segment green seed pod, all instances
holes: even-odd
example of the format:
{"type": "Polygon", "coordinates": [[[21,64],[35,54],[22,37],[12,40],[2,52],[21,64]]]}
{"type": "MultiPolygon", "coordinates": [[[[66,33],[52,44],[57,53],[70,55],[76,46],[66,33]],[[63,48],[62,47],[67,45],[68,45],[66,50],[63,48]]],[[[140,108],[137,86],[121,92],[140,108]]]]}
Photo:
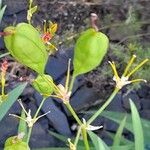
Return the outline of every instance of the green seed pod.
{"type": "Polygon", "coordinates": [[[88,29],[81,35],[77,41],[75,48],[74,55],[74,59],[73,63],[74,67],[74,76],[76,76],[80,74],[86,73],[90,71],[96,67],[100,64],[107,51],[109,42],[108,37],[104,34],[100,32],[98,32],[94,29],[88,29]]]}
{"type": "Polygon", "coordinates": [[[4,150],[30,150],[30,149],[27,143],[22,141],[21,139],[17,139],[15,135],[14,137],[11,137],[6,140],[4,150]]]}
{"type": "Polygon", "coordinates": [[[54,88],[53,83],[54,85],[52,77],[48,75],[44,75],[40,76],[40,74],[32,83],[33,86],[41,95],[48,96],[53,93],[54,89],[53,86],[54,88]]]}
{"type": "Polygon", "coordinates": [[[7,49],[8,49],[10,53],[16,60],[32,69],[36,71],[37,73],[42,74],[44,73],[45,66],[47,62],[48,58],[48,54],[45,46],[41,39],[40,35],[36,29],[31,25],[26,23],[21,23],[14,27],[10,26],[10,27],[5,28],[4,32],[9,33],[11,33],[4,37],[4,41],[7,49]]]}

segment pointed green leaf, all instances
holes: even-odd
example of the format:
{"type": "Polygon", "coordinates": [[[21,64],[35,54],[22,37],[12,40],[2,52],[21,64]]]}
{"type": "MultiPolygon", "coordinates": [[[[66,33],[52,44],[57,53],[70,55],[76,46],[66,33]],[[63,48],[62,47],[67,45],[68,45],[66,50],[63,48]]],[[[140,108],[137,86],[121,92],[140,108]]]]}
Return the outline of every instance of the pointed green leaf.
{"type": "Polygon", "coordinates": [[[118,146],[114,146],[114,150],[134,150],[134,144],[127,144],[129,145],[118,146]]]}
{"type": "Polygon", "coordinates": [[[7,53],[1,54],[0,53],[0,58],[2,58],[10,54],[8,51],[7,53]]]}
{"type": "Polygon", "coordinates": [[[115,150],[115,148],[113,147],[118,146],[120,145],[120,143],[123,131],[126,121],[126,115],[121,122],[119,127],[114,138],[112,149],[113,150],[115,150]]]}
{"type": "MultiPolygon", "coordinates": [[[[127,139],[123,136],[121,136],[120,143],[121,145],[125,145],[134,144],[133,142],[127,139]]],[[[113,140],[115,138],[115,134],[111,132],[107,131],[106,130],[107,135],[113,140]]]]}
{"type": "Polygon", "coordinates": [[[0,23],[1,23],[5,10],[7,6],[6,5],[4,6],[3,7],[0,11],[0,23]]]}
{"type": "Polygon", "coordinates": [[[0,122],[2,119],[8,111],[15,101],[16,101],[23,91],[27,84],[28,83],[24,83],[18,86],[13,90],[9,93],[8,92],[8,97],[5,101],[1,103],[0,108],[0,122]]]}
{"type": "Polygon", "coordinates": [[[101,140],[101,138],[96,135],[96,134],[91,131],[88,131],[88,133],[94,145],[95,149],[96,150],[110,150],[108,146],[107,146],[103,140],[101,140]]]}
{"type": "Polygon", "coordinates": [[[48,133],[58,139],[63,142],[67,142],[68,138],[67,137],[54,132],[49,130],[48,133]]]}
{"type": "MultiPolygon", "coordinates": [[[[126,121],[125,128],[129,130],[129,131],[133,133],[132,120],[131,115],[129,114],[119,112],[109,111],[103,111],[101,115],[104,117],[105,117],[119,124],[120,124],[121,120],[123,119],[124,115],[127,115],[127,119],[126,121]]],[[[143,129],[145,144],[149,144],[150,140],[149,141],[150,137],[150,132],[146,132],[149,131],[150,131],[150,121],[149,121],[145,119],[141,119],[141,121],[143,129]]],[[[92,114],[96,112],[94,111],[90,111],[86,112],[86,114],[92,114]]]]}
{"type": "Polygon", "coordinates": [[[131,99],[130,100],[130,105],[131,109],[132,121],[134,134],[135,144],[135,150],[144,150],[144,142],[143,131],[141,122],[139,114],[135,105],[131,99]]]}

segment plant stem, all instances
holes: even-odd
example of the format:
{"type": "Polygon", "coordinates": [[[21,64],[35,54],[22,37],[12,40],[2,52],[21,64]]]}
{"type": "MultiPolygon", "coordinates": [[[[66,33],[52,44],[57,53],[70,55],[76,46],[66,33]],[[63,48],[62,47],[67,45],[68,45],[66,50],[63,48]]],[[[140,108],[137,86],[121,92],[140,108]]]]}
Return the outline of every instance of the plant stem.
{"type": "Polygon", "coordinates": [[[46,99],[46,97],[43,97],[43,98],[38,109],[37,110],[34,116],[34,120],[36,118],[40,110],[44,103],[46,99]]]}
{"type": "Polygon", "coordinates": [[[85,146],[85,150],[90,150],[89,144],[88,141],[86,128],[83,124],[81,131],[82,129],[82,135],[84,142],[85,146]]]}
{"type": "Polygon", "coordinates": [[[79,125],[82,125],[82,122],[81,121],[72,107],[69,102],[65,102],[67,103],[64,103],[67,108],[75,119],[79,125]]]}
{"type": "MultiPolygon", "coordinates": [[[[33,118],[33,120],[36,119],[36,118],[38,114],[46,99],[46,97],[43,97],[43,98],[38,109],[37,110],[33,118]]],[[[30,126],[27,137],[27,141],[26,141],[28,144],[31,136],[33,125],[31,128],[30,126]]]]}
{"type": "Polygon", "coordinates": [[[74,143],[75,146],[77,146],[81,132],[81,127],[79,127],[77,133],[74,143]]]}
{"type": "MultiPolygon", "coordinates": [[[[90,150],[89,147],[89,145],[87,137],[87,133],[85,125],[83,125],[83,123],[81,121],[72,107],[68,101],[66,104],[65,102],[65,104],[67,108],[70,112],[77,122],[81,127],[82,135],[84,142],[86,150],[90,150]]],[[[77,142],[80,134],[80,131],[78,131],[79,133],[76,135],[78,136],[76,140],[75,141],[75,145],[77,142]]]]}
{"type": "Polygon", "coordinates": [[[100,115],[103,111],[110,103],[116,95],[118,93],[119,89],[117,88],[115,88],[115,89],[111,95],[102,106],[91,118],[87,121],[88,126],[89,125],[100,115]]]}
{"type": "Polygon", "coordinates": [[[74,82],[76,78],[77,77],[73,75],[70,83],[69,91],[72,91],[74,82]]]}
{"type": "Polygon", "coordinates": [[[28,133],[26,143],[28,144],[31,136],[32,130],[33,127],[30,127],[28,133]]]}

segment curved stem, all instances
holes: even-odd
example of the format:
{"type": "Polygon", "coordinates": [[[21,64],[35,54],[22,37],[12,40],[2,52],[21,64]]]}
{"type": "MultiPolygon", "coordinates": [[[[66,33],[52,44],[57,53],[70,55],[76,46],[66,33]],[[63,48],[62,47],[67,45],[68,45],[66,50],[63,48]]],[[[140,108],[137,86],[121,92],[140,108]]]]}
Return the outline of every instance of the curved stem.
{"type": "Polygon", "coordinates": [[[103,111],[111,102],[118,92],[119,90],[120,89],[116,88],[115,89],[111,95],[107,100],[102,106],[101,108],[100,106],[100,108],[87,122],[88,126],[89,125],[100,115],[103,111]]]}
{"type": "Polygon", "coordinates": [[[82,125],[82,122],[81,121],[72,107],[69,102],[65,103],[64,103],[67,108],[75,119],[79,125],[82,125]]]}

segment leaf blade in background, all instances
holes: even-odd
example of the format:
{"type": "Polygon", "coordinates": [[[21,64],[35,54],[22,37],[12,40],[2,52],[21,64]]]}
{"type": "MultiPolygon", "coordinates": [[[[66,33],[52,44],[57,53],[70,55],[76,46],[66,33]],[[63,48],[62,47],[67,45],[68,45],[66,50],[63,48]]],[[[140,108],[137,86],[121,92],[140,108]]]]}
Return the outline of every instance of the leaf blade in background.
{"type": "MultiPolygon", "coordinates": [[[[123,145],[135,144],[133,142],[129,140],[122,136],[120,140],[120,144],[123,145]]],[[[115,133],[114,133],[107,131],[106,130],[107,135],[113,140],[115,136],[115,133]]]]}
{"type": "Polygon", "coordinates": [[[131,110],[132,120],[134,134],[135,144],[135,150],[144,150],[144,139],[142,126],[139,114],[135,105],[131,99],[129,99],[130,103],[131,110]]]}
{"type": "Polygon", "coordinates": [[[117,150],[134,150],[134,144],[127,144],[129,145],[116,146],[114,146],[114,149],[117,150]]]}
{"type": "Polygon", "coordinates": [[[95,148],[95,150],[110,150],[108,146],[102,141],[100,137],[99,137],[94,133],[92,131],[88,131],[88,133],[92,141],[95,148]]]}
{"type": "Polygon", "coordinates": [[[0,23],[1,23],[5,10],[7,6],[6,5],[4,6],[3,7],[0,11],[0,23]]]}
{"type": "MultiPolygon", "coordinates": [[[[117,123],[120,123],[122,119],[125,114],[125,113],[109,111],[105,111],[101,114],[104,118],[105,117],[117,123]]],[[[143,129],[145,140],[145,142],[144,140],[145,144],[149,144],[150,140],[149,142],[150,136],[150,132],[148,132],[146,131],[150,131],[150,121],[149,121],[145,119],[141,119],[142,124],[143,128],[143,129]]],[[[133,133],[132,120],[131,115],[127,114],[127,118],[125,126],[126,130],[127,129],[131,132],[133,133]]]]}
{"type": "MultiPolygon", "coordinates": [[[[53,136],[57,139],[65,143],[69,142],[68,141],[68,137],[64,136],[49,130],[48,133],[53,136]]],[[[83,149],[84,150],[85,150],[84,145],[84,144],[83,140],[80,140],[80,138],[78,142],[77,149],[82,150],[81,149],[82,147],[83,149]],[[79,149],[79,148],[80,148],[80,149],[79,149]]],[[[94,150],[93,146],[92,148],[92,143],[90,142],[89,141],[90,149],[93,149],[94,150]]],[[[73,141],[75,138],[72,138],[73,141]]]]}
{"type": "Polygon", "coordinates": [[[13,90],[9,93],[8,92],[8,97],[0,106],[0,121],[1,121],[7,112],[13,104],[21,94],[26,86],[27,84],[28,83],[24,83],[18,86],[13,90]]]}
{"type": "Polygon", "coordinates": [[[127,119],[126,115],[121,122],[119,127],[115,135],[113,143],[112,150],[115,150],[115,148],[113,147],[118,146],[120,145],[120,143],[123,131],[126,121],[126,117],[127,119]]]}

